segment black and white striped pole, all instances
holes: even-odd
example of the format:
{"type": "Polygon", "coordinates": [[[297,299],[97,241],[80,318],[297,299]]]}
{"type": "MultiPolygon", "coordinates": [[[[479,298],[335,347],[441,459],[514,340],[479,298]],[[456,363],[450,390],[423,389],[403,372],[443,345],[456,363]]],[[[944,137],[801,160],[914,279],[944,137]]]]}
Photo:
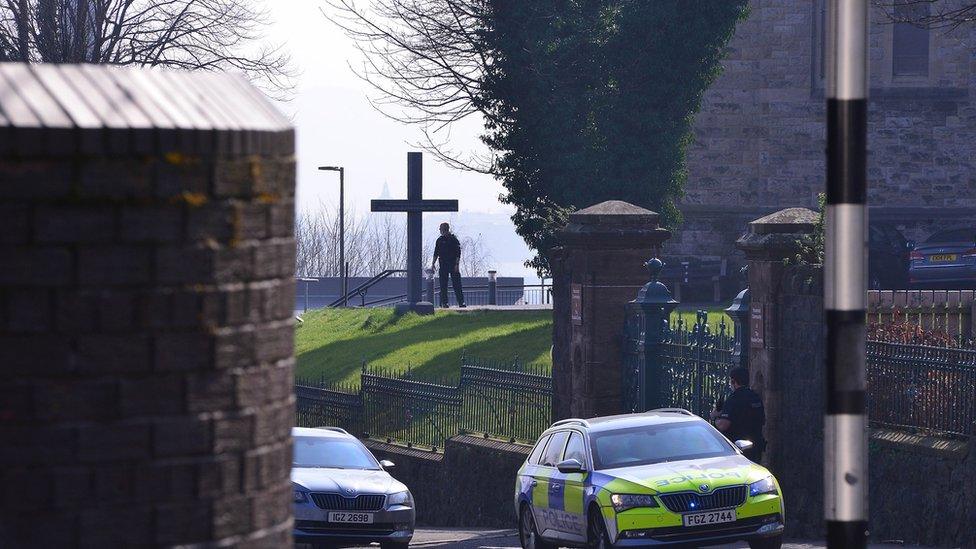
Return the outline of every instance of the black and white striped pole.
{"type": "Polygon", "coordinates": [[[865,400],[865,339],[867,210],[866,205],[866,141],[868,74],[868,0],[829,0],[828,18],[827,93],[827,174],[825,254],[826,386],[825,445],[825,513],[828,547],[850,549],[866,548],[868,522],[867,507],[868,481],[865,400]]]}

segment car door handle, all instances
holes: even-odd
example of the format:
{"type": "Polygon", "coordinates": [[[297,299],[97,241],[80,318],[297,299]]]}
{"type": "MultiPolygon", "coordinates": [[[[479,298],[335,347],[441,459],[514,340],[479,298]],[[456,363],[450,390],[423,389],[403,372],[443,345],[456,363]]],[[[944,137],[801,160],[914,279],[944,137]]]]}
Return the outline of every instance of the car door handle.
{"type": "Polygon", "coordinates": [[[551,488],[554,490],[560,490],[562,487],[562,485],[557,483],[551,483],[551,488]]]}

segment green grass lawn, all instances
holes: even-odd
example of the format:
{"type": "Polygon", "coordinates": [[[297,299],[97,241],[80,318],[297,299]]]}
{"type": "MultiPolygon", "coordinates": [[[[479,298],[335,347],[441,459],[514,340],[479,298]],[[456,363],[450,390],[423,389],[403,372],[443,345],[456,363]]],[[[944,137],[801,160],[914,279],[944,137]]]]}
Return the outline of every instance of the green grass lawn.
{"type": "Polygon", "coordinates": [[[706,310],[708,317],[707,322],[710,328],[713,332],[717,331],[720,323],[724,320],[727,330],[731,331],[733,326],[732,320],[725,312],[723,306],[718,306],[708,305],[710,306],[697,308],[691,307],[681,307],[673,312],[671,318],[674,323],[679,316],[684,322],[686,327],[693,326],[696,321],[697,314],[697,310],[702,309],[706,310]]]}
{"type": "Polygon", "coordinates": [[[439,311],[433,316],[419,316],[412,314],[396,317],[391,308],[376,309],[323,309],[303,314],[304,323],[296,327],[297,376],[358,384],[360,368],[364,360],[370,365],[395,370],[412,370],[423,377],[458,379],[462,353],[476,358],[509,362],[517,358],[526,364],[551,368],[551,311],[473,311],[469,312],[439,311]]]}

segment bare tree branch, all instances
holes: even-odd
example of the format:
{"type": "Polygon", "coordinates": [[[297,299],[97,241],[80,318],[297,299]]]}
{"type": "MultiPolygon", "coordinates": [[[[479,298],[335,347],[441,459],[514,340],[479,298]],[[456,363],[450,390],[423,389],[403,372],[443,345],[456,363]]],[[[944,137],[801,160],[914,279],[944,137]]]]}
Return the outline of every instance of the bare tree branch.
{"type": "Polygon", "coordinates": [[[439,160],[454,168],[499,176],[494,157],[490,155],[462,154],[447,147],[451,125],[474,115],[479,115],[489,122],[499,123],[483,96],[481,87],[485,70],[491,63],[492,53],[485,50],[478,33],[485,31],[489,8],[489,0],[372,0],[366,9],[359,6],[355,0],[325,0],[328,8],[321,10],[325,17],[352,38],[363,58],[361,67],[351,66],[354,72],[374,89],[375,93],[370,99],[371,106],[395,121],[420,126],[424,136],[422,141],[413,144],[433,154],[439,160]]]}
{"type": "Polygon", "coordinates": [[[949,33],[962,25],[976,23],[976,3],[966,0],[872,0],[872,4],[881,11],[887,23],[908,23],[925,29],[946,29],[949,33]]]}
{"type": "MultiPolygon", "coordinates": [[[[353,212],[346,211],[345,258],[349,265],[349,276],[372,276],[388,269],[404,269],[407,261],[406,250],[406,227],[403,219],[395,215],[374,215],[359,217],[353,212]]],[[[318,208],[297,212],[295,222],[296,258],[296,276],[306,277],[341,276],[341,269],[338,261],[340,240],[339,217],[335,207],[319,204],[318,208]]],[[[464,276],[485,276],[492,260],[490,252],[483,236],[473,237],[467,236],[461,239],[462,251],[461,271],[464,276]]],[[[424,257],[423,264],[431,264],[433,249],[430,242],[425,241],[422,253],[424,257]]]]}
{"type": "Polygon", "coordinates": [[[263,44],[263,30],[269,22],[267,11],[254,7],[252,0],[1,0],[0,5],[0,60],[36,63],[85,63],[172,67],[189,70],[239,70],[266,91],[279,98],[287,98],[292,88],[293,71],[282,47],[263,44]]]}

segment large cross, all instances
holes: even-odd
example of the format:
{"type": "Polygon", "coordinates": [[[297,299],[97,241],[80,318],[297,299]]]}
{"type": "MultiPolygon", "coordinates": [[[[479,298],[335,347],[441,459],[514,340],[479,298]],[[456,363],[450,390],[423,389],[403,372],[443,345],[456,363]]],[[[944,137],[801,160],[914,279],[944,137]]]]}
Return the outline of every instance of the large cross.
{"type": "Polygon", "coordinates": [[[371,201],[371,212],[407,212],[407,302],[396,305],[397,314],[402,314],[411,311],[421,314],[433,314],[433,303],[421,301],[423,281],[422,232],[422,212],[458,212],[458,200],[422,199],[422,190],[423,173],[422,166],[422,152],[408,152],[408,172],[407,177],[408,191],[406,200],[386,199],[375,199],[371,201]]]}

